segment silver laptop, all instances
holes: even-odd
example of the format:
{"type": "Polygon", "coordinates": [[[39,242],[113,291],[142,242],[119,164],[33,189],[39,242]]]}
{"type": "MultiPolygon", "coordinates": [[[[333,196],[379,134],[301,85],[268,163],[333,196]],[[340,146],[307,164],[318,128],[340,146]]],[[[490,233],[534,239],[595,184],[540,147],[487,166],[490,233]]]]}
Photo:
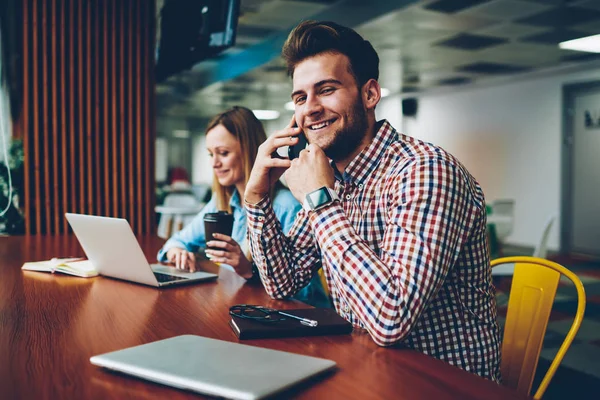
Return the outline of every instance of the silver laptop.
{"type": "Polygon", "coordinates": [[[235,399],[258,399],[272,395],[335,367],[336,363],[330,360],[312,357],[191,335],[184,335],[92,357],[90,360],[92,364],[166,385],[214,396],[235,399]]]}
{"type": "Polygon", "coordinates": [[[218,275],[206,272],[187,272],[159,264],[149,264],[127,220],[123,219],[67,213],[65,215],[88,258],[98,271],[102,275],[152,286],[159,287],[216,279],[218,275]]]}

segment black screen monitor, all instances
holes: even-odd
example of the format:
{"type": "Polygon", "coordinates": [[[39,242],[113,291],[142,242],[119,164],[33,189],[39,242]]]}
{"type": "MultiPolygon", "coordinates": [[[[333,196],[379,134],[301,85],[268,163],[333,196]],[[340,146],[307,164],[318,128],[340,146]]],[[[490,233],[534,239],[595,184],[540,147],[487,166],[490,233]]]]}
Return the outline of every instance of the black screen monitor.
{"type": "Polygon", "coordinates": [[[240,5],[240,0],[165,0],[160,13],[160,38],[158,42],[156,66],[156,79],[159,83],[171,75],[190,68],[198,62],[216,55],[225,49],[234,45],[235,41],[240,5]]]}

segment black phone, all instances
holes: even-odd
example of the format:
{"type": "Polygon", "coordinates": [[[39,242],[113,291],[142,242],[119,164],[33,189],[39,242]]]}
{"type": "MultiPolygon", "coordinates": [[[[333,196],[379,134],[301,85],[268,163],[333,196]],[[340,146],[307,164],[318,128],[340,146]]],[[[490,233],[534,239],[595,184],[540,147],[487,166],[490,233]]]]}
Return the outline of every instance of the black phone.
{"type": "Polygon", "coordinates": [[[306,148],[308,144],[306,137],[302,131],[297,135],[297,136],[299,140],[298,141],[295,145],[291,146],[288,147],[288,157],[291,161],[292,160],[298,157],[300,152],[306,148]]]}

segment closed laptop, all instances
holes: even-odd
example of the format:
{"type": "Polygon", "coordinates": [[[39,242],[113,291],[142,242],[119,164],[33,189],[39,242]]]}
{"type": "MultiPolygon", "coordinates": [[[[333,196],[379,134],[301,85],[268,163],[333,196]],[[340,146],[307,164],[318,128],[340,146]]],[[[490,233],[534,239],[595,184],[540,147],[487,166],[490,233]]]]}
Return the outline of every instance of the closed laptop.
{"type": "Polygon", "coordinates": [[[92,357],[90,360],[92,364],[159,383],[208,395],[234,399],[260,399],[282,391],[335,367],[336,363],[330,360],[245,345],[192,335],[184,335],[92,357]]]}

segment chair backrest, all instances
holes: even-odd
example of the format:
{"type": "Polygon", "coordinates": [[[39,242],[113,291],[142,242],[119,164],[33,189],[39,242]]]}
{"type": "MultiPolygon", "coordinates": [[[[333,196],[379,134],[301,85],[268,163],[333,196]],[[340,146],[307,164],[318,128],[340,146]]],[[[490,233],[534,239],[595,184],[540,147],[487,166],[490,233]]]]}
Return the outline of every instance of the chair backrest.
{"type": "Polygon", "coordinates": [[[514,212],[515,200],[513,199],[499,199],[492,202],[492,210],[493,214],[498,215],[502,215],[513,216],[514,212]]]}
{"type": "Polygon", "coordinates": [[[194,207],[200,205],[200,201],[191,193],[173,193],[169,194],[165,197],[164,204],[165,206],[176,207],[194,207]]]}
{"type": "Polygon", "coordinates": [[[547,254],[547,243],[552,226],[555,219],[555,217],[553,214],[547,221],[539,241],[537,244],[533,254],[534,257],[546,258],[547,254]]]}
{"type": "Polygon", "coordinates": [[[495,222],[495,232],[497,237],[500,242],[504,241],[513,231],[514,219],[514,215],[515,199],[501,199],[492,201],[492,215],[495,216],[509,217],[505,222],[495,222]]]}
{"type": "Polygon", "coordinates": [[[573,282],[577,291],[578,303],[576,314],[572,325],[534,396],[535,400],[542,397],[565,354],[572,342],[581,324],[584,314],[586,301],[583,285],[578,277],[564,266],[551,261],[535,257],[520,256],[499,258],[491,261],[491,267],[507,263],[515,263],[515,268],[508,305],[502,348],[502,358],[501,371],[504,384],[525,395],[529,395],[533,381],[558,284],[561,276],[566,276],[573,282]]]}
{"type": "Polygon", "coordinates": [[[160,218],[157,231],[158,236],[167,240],[172,234],[176,233],[190,222],[194,218],[202,204],[192,193],[170,193],[165,198],[164,205],[172,208],[171,213],[162,212],[160,218]],[[190,212],[189,209],[195,209],[194,212],[190,212]],[[181,207],[180,211],[176,210],[181,207]]]}

